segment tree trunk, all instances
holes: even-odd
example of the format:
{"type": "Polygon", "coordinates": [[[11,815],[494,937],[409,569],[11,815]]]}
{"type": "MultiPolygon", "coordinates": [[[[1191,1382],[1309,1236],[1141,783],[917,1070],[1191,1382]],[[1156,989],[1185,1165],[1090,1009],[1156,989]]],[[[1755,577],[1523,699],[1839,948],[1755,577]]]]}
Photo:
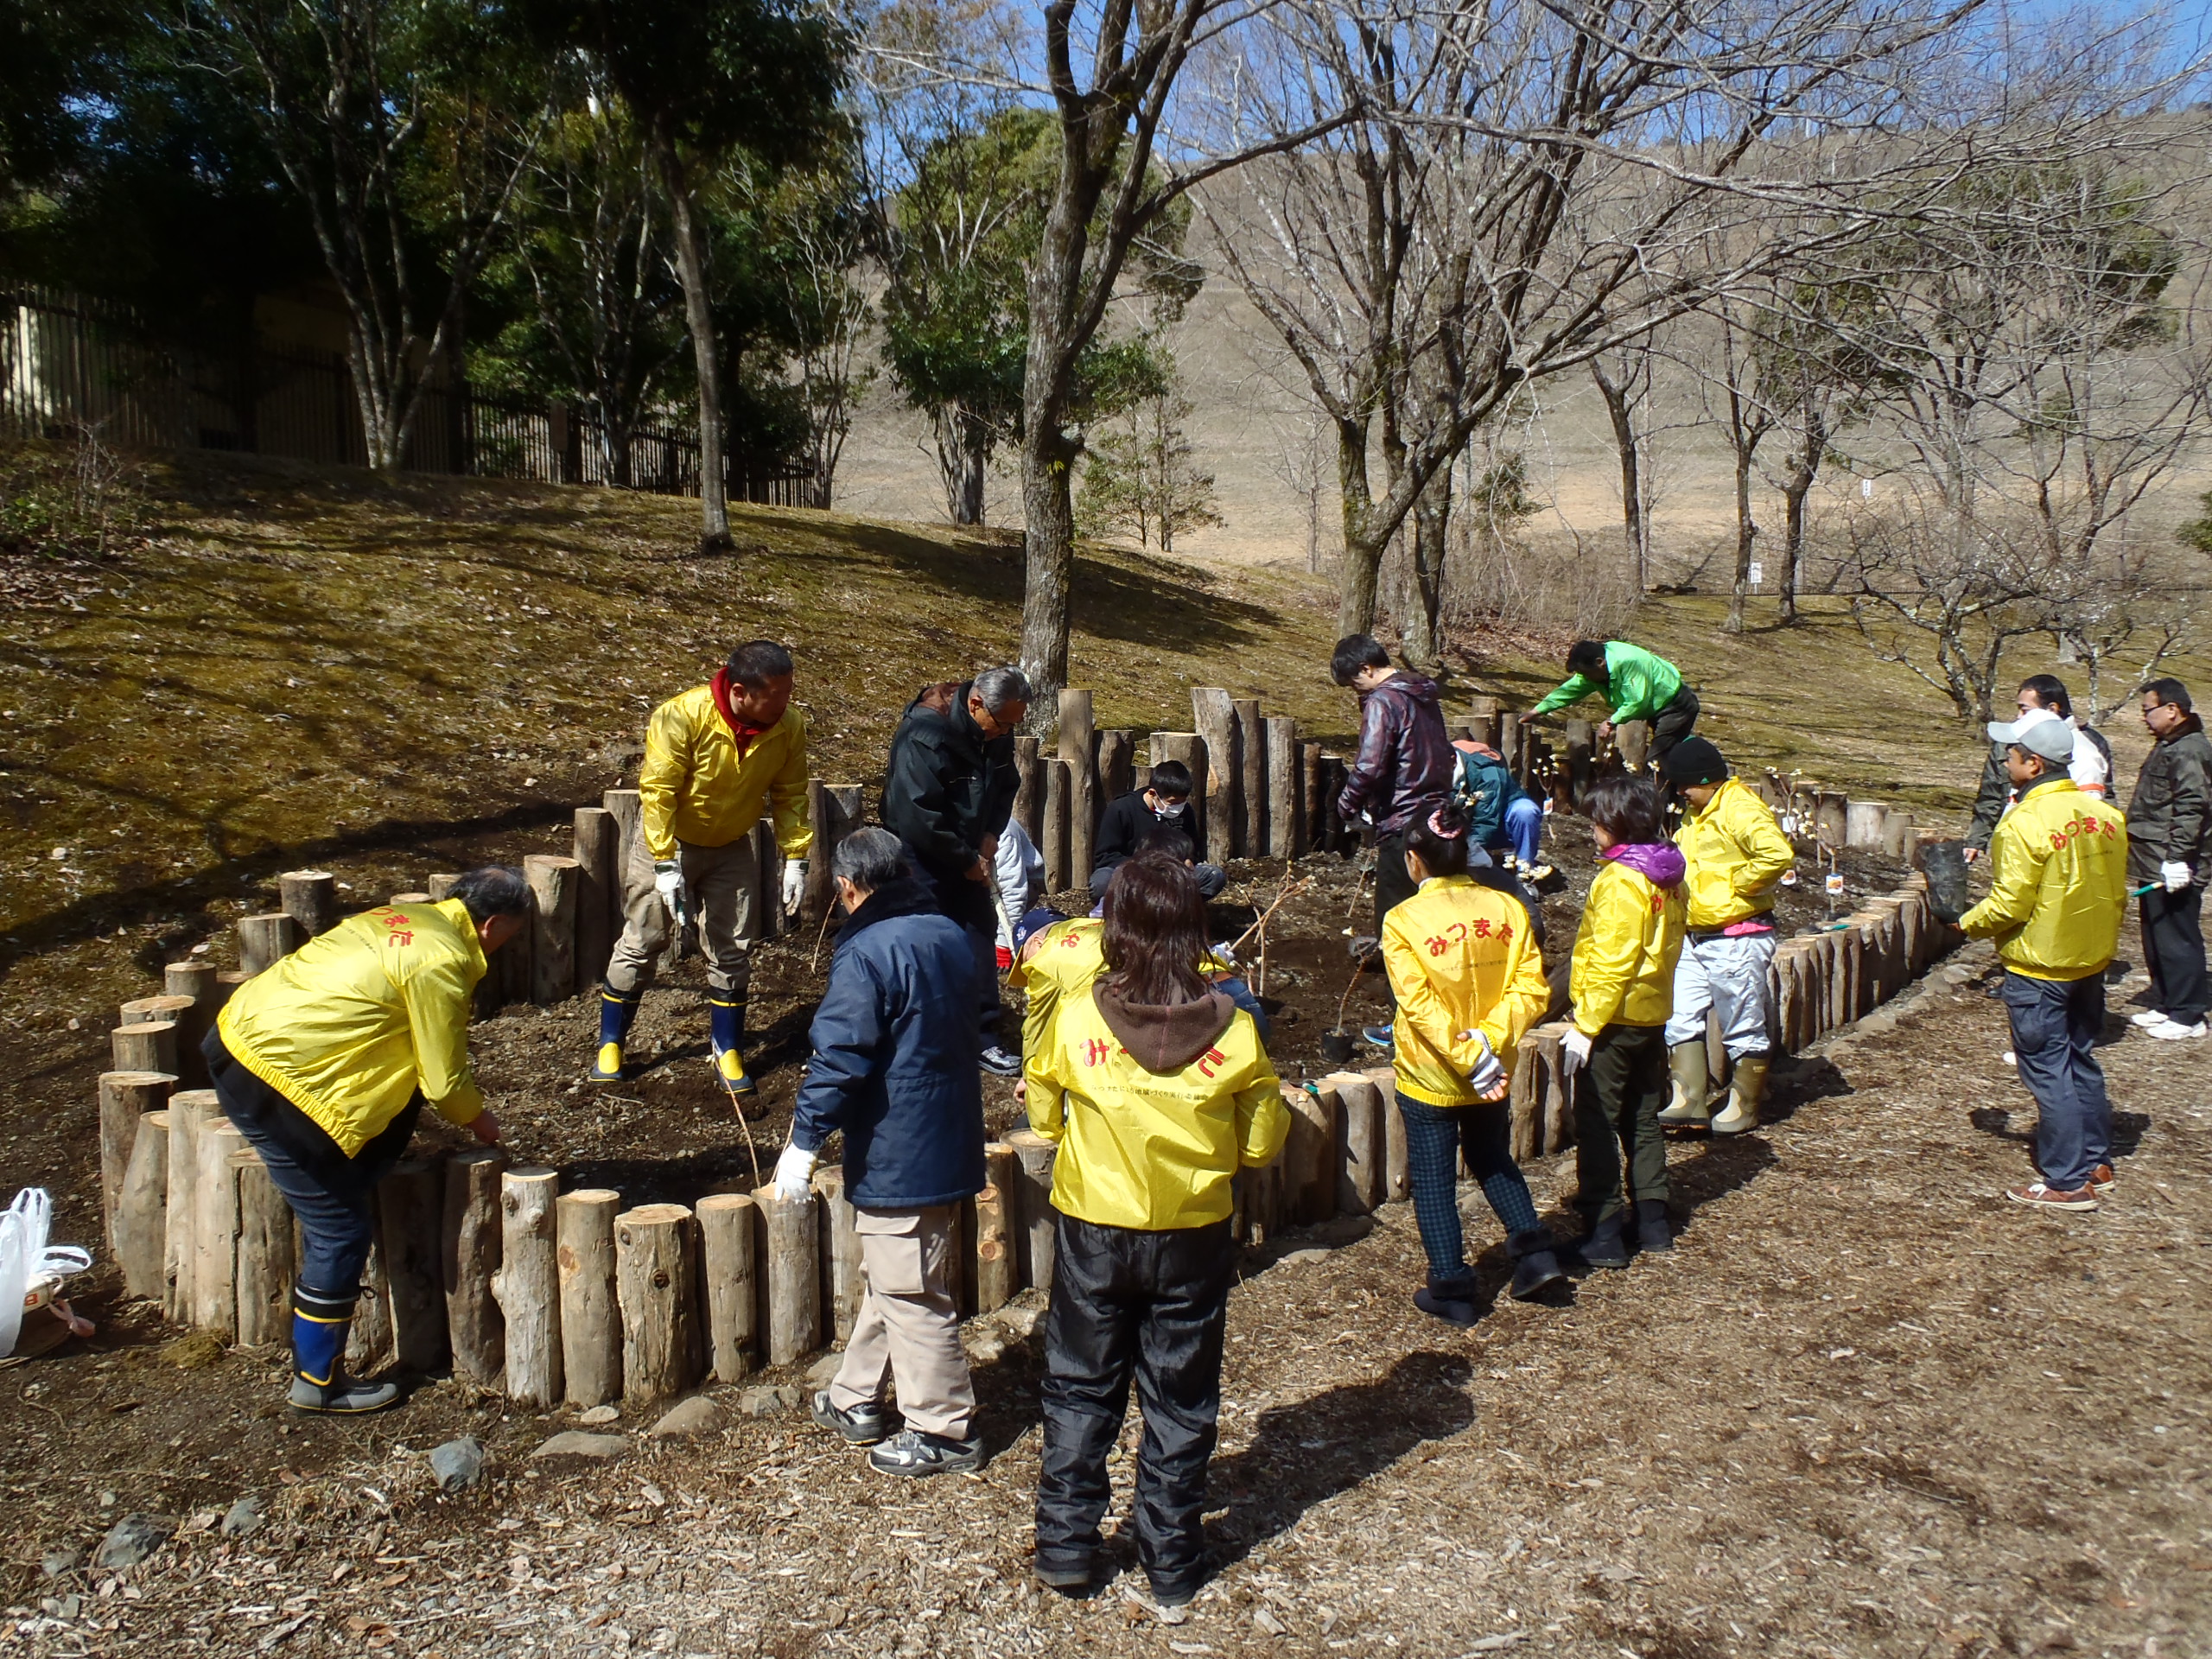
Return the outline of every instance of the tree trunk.
{"type": "Polygon", "coordinates": [[[986,521],[985,482],[992,436],[988,428],[958,404],[939,404],[931,413],[940,474],[950,520],[958,526],[982,526],[986,521]]]}
{"type": "Polygon", "coordinates": [[[1343,636],[1371,632],[1375,623],[1381,565],[1388,547],[1389,531],[1376,533],[1370,526],[1374,515],[1367,468],[1369,423],[1362,420],[1338,423],[1338,465],[1344,550],[1341,569],[1338,633],[1343,636]]]}
{"type": "Polygon", "coordinates": [[[1400,618],[1402,652],[1407,664],[1426,673],[1433,673],[1441,664],[1442,631],[1440,616],[1444,580],[1444,565],[1451,502],[1451,467],[1440,467],[1414,505],[1408,601],[1406,613],[1400,618]]]}
{"type": "Polygon", "coordinates": [[[1808,404],[1803,411],[1801,434],[1802,446],[1783,483],[1785,518],[1784,538],[1779,575],[1779,620],[1786,626],[1797,620],[1796,598],[1801,581],[1805,531],[1805,502],[1816,479],[1825,448],[1825,419],[1821,410],[1808,404]]]}
{"type": "Polygon", "coordinates": [[[1033,709],[1041,712],[1056,709],[1058,691],[1066,683],[1074,527],[1070,480],[1081,446],[1058,429],[1057,420],[1032,416],[1025,430],[1022,450],[1025,563],[1025,585],[1020,663],[1033,690],[1033,709]]]}
{"type": "Polygon", "coordinates": [[[653,135],[654,155],[671,206],[678,276],[684,296],[687,328],[694,346],[697,387],[702,553],[723,553],[733,550],[727,509],[725,432],[720,394],[718,341],[711,310],[704,232],[698,220],[686,172],[671,135],[662,130],[653,135]]]}
{"type": "Polygon", "coordinates": [[[1649,554],[1641,496],[1640,442],[1634,428],[1632,404],[1626,383],[1617,384],[1606,375],[1601,364],[1593,359],[1591,365],[1593,379],[1606,406],[1615,438],[1620,470],[1625,546],[1635,569],[1639,593],[1649,588],[1649,554]]]}
{"type": "Polygon", "coordinates": [[[1739,435],[1735,448],[1735,495],[1737,522],[1737,537],[1733,576],[1729,607],[1723,631],[1731,634],[1743,632],[1756,525],[1751,515],[1751,485],[1752,448],[1739,435]]]}

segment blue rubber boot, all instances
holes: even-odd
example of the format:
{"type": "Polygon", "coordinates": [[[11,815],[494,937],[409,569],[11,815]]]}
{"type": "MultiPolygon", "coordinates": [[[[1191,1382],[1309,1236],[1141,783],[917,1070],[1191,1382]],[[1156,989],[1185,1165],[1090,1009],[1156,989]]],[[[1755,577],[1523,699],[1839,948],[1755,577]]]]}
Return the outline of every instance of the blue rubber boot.
{"type": "Polygon", "coordinates": [[[742,1098],[756,1095],[757,1086],[747,1073],[742,1056],[747,1002],[745,992],[710,992],[709,999],[710,1022],[710,1045],[715,1065],[726,1087],[742,1098]]]}
{"type": "Polygon", "coordinates": [[[296,1284],[293,1300],[292,1338],[294,1375],[288,1398],[290,1407],[303,1412],[353,1414],[378,1411],[397,1401],[400,1390],[393,1383],[371,1384],[354,1381],[345,1375],[343,1359],[357,1295],[334,1296],[296,1284]]]}
{"type": "Polygon", "coordinates": [[[620,993],[601,987],[601,1016],[599,1042],[592,1066],[587,1074],[587,1081],[604,1084],[619,1083],[622,1078],[624,1046],[640,1005],[642,990],[620,993]]]}

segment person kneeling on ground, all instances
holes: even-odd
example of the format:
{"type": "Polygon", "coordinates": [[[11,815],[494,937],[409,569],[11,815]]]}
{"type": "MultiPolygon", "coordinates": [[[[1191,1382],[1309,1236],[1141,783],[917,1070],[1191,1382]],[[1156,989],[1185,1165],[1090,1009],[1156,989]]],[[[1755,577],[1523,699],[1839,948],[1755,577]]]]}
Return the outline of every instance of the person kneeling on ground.
{"type": "Polygon", "coordinates": [[[490,866],[461,877],[447,901],[384,906],[347,918],[237,988],[202,1045],[223,1113],[251,1144],[297,1219],[303,1244],[293,1299],[291,1407],[307,1412],[359,1413],[380,1409],[397,1399],[398,1388],[348,1379],[342,1361],[373,1233],[375,1188],[403,1156],[424,1102],[488,1146],[499,1135],[469,1065],[467,1033],[474,992],[490,956],[528,925],[531,893],[518,871],[490,866]]]}
{"type": "Polygon", "coordinates": [[[1508,1249],[1516,1263],[1511,1294],[1527,1300],[1561,1277],[1550,1231],[1541,1222],[1527,1183],[1510,1154],[1506,1096],[1516,1045],[1547,1009],[1550,989],[1527,909],[1511,897],[1478,884],[1468,874],[1469,825],[1459,809],[1445,806],[1409,827],[1404,856],[1418,892],[1386,917],[1382,950],[1396,1004],[1394,1053],[1397,1107],[1404,1121],[1416,1217],[1428,1264],[1427,1285],[1414,1297],[1421,1310],[1463,1326],[1479,1318],[1475,1277],[1465,1258],[1455,1187],[1460,1150],[1508,1234],[1508,1249]]]}
{"type": "Polygon", "coordinates": [[[1570,982],[1574,1022],[1561,1043],[1568,1071],[1587,1068],[1574,1087],[1580,1208],[1590,1231],[1575,1250],[1586,1266],[1626,1268],[1624,1196],[1633,1198],[1640,1248],[1654,1252],[1671,1249],[1666,1145],[1657,1116],[1669,1095],[1665,1030],[1684,926],[1683,855],[1662,836],[1660,804],[1652,786],[1640,779],[1612,775],[1592,785],[1587,808],[1603,867],[1592,882],[1573,947],[1570,982]],[[1623,1150],[1630,1159],[1624,1193],[1623,1150]]]}
{"type": "Polygon", "coordinates": [[[2037,1103],[2037,1161],[2043,1179],[2006,1191],[2013,1201],[2060,1210],[2091,1211],[2113,1184],[2110,1109],[2101,1069],[2093,1052],[2106,1016],[2104,971],[2114,956],[2126,906],[2129,836],[2120,810],[2081,791],[2068,774],[2075,734],[2061,721],[2044,720],[1989,724],[1991,739],[2007,745],[2009,778],[2019,791],[2018,803],[1998,823],[1990,845],[1993,884],[1989,896],[1962,915],[1958,925],[1968,937],[1994,938],[2005,970],[2002,988],[2019,1077],[2037,1103]]]}
{"type": "Polygon", "coordinates": [[[1107,1461],[1119,1438],[1134,1372],[1143,1419],[1134,1501],[1140,1559],[1163,1606],[1188,1602],[1205,1578],[1202,1522],[1208,1465],[1217,1436],[1226,1299],[1233,1271],[1232,1179],[1239,1166],[1262,1166],[1278,1155],[1288,1128],[1279,1082],[1248,1015],[1206,985],[1196,965],[1206,950],[1205,902],[1191,872],[1177,861],[1146,854],[1123,863],[1107,890],[1103,923],[1105,975],[1053,1018],[1049,1059],[1030,1069],[1027,1105],[1032,1128],[1058,1145],[1052,1185],[1057,1230],[1041,1399],[1045,1431],[1035,1517],[1035,1573],[1044,1584],[1073,1593],[1090,1584],[1109,1491],[1107,1461]]]}
{"type": "Polygon", "coordinates": [[[1795,864],[1795,850],[1770,808],[1729,772],[1726,760],[1709,741],[1693,735],[1668,755],[1664,772],[1684,802],[1687,815],[1674,840],[1686,860],[1686,939],[1673,976],[1673,1010],[1665,1029],[1673,1078],[1673,1101],[1658,1116],[1662,1126],[1709,1127],[1714,1135],[1726,1136],[1755,1129],[1768,1080],[1771,1003],[1769,974],[1777,941],[1771,917],[1774,886],[1795,864]],[[1729,1062],[1731,1093],[1727,1109],[1712,1118],[1706,1024],[1710,1011],[1717,1011],[1729,1062]]]}
{"type": "Polygon", "coordinates": [[[918,1477],[981,1467],[985,1451],[974,1429],[976,1395],[960,1339],[953,1275],[961,1203],[986,1185],[972,942],[925,886],[910,878],[899,839],[882,829],[865,828],[847,837],[832,857],[831,874],[849,918],[840,931],[824,995],[810,1028],[812,1053],[795,1103],[791,1136],[774,1174],[779,1198],[807,1202],[819,1150],[833,1131],[844,1132],[843,1170],[862,1255],[866,1292],[836,1376],[810,1403],[813,1420],[855,1444],[874,1446],[868,1462],[883,1473],[918,1477]],[[893,1438],[882,1404],[885,1382],[893,1376],[905,1428],[893,1438]]]}
{"type": "Polygon", "coordinates": [[[1453,798],[1469,818],[1471,841],[1495,860],[1510,864],[1534,881],[1548,873],[1541,863],[1541,841],[1544,821],[1543,807],[1520,783],[1497,749],[1465,738],[1452,741],[1459,766],[1453,798]]]}
{"type": "Polygon", "coordinates": [[[1220,895],[1228,878],[1221,867],[1203,861],[1203,841],[1190,799],[1193,785],[1189,768],[1179,761],[1165,760],[1153,767],[1147,787],[1119,796],[1103,812],[1095,840],[1094,867],[1088,880],[1093,898],[1103,898],[1116,868],[1143,849],[1147,836],[1163,827],[1180,834],[1188,842],[1200,892],[1209,900],[1220,895]]]}

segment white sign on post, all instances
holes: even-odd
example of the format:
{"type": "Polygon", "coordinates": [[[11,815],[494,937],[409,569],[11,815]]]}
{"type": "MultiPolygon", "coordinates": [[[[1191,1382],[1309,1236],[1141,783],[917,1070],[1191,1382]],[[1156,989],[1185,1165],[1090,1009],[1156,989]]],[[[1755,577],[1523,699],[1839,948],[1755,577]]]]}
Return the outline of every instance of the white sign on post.
{"type": "Polygon", "coordinates": [[[1763,582],[1764,563],[1758,561],[1753,561],[1749,564],[1748,575],[1750,585],[1754,588],[1759,587],[1763,582]]]}

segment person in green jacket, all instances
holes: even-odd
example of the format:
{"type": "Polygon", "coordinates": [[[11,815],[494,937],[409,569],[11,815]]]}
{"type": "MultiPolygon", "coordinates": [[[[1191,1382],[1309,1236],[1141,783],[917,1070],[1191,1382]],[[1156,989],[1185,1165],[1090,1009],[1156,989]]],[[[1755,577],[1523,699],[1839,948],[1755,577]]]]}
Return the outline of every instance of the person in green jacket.
{"type": "Polygon", "coordinates": [[[1699,699],[1683,683],[1680,671],[1670,662],[1629,642],[1581,640],[1573,645],[1567,658],[1568,677],[1533,708],[1531,715],[1547,715],[1596,694],[1605,696],[1611,713],[1597,728],[1599,737],[1611,736],[1616,726],[1630,721],[1648,721],[1653,728],[1649,760],[1662,772],[1666,755],[1693,730],[1700,712],[1699,699]]]}

